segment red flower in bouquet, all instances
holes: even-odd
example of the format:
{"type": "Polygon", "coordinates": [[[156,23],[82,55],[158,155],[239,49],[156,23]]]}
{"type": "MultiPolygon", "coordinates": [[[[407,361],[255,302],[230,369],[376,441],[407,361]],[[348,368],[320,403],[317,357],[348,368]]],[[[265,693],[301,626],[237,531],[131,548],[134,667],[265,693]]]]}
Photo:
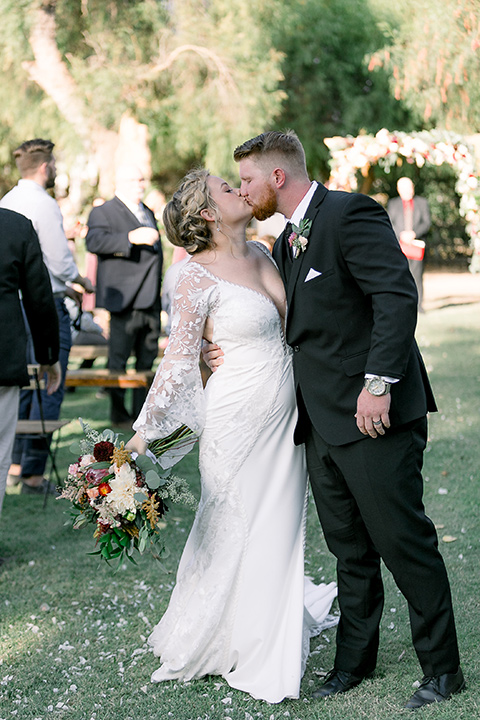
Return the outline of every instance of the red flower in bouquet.
{"type": "Polygon", "coordinates": [[[93,449],[93,455],[98,462],[108,461],[112,459],[115,446],[112,442],[106,441],[101,441],[96,443],[93,449]]]}

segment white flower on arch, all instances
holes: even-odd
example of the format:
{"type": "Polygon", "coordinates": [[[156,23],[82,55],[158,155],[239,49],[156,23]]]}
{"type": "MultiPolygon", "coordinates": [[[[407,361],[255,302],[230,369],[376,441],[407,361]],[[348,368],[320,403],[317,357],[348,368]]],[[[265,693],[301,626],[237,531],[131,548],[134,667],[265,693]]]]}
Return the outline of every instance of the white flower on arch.
{"type": "Polygon", "coordinates": [[[371,165],[378,164],[388,173],[391,167],[404,158],[413,160],[417,166],[449,164],[458,174],[455,189],[460,197],[460,213],[466,220],[466,231],[469,236],[473,254],[470,268],[471,272],[480,272],[480,171],[476,166],[474,151],[469,146],[464,137],[447,131],[436,130],[407,133],[383,128],[374,135],[362,134],[356,137],[352,136],[325,138],[324,141],[331,153],[329,188],[351,191],[357,190],[357,169],[366,175],[371,165]]]}

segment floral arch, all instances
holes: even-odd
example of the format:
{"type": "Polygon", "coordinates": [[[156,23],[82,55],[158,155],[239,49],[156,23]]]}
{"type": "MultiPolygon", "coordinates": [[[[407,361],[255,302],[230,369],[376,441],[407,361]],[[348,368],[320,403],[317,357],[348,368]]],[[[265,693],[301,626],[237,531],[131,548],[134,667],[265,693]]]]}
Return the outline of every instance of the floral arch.
{"type": "Polygon", "coordinates": [[[464,137],[445,131],[436,130],[407,133],[382,129],[375,135],[365,135],[341,137],[337,136],[323,140],[331,152],[331,176],[329,180],[329,188],[353,191],[357,191],[357,172],[361,171],[362,175],[367,176],[372,165],[379,164],[387,174],[393,166],[404,159],[421,167],[427,164],[439,166],[445,163],[453,168],[457,176],[455,189],[460,198],[460,212],[466,221],[466,229],[473,252],[470,268],[471,272],[480,272],[480,174],[477,167],[474,149],[468,143],[464,137]]]}

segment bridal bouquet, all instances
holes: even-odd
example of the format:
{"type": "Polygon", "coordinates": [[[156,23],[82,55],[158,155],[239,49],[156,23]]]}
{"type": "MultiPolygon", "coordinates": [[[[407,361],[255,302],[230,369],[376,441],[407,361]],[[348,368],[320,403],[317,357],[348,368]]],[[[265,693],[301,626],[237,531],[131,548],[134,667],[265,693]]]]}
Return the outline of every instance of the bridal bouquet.
{"type": "Polygon", "coordinates": [[[96,432],[80,419],[85,436],[71,447],[78,460],[69,466],[67,478],[59,498],[71,501],[71,522],[74,529],[93,523],[95,527],[94,536],[100,549],[90,554],[98,554],[107,561],[126,558],[135,563],[133,555],[136,550],[141,554],[148,548],[158,560],[164,548],[159,522],[167,510],[167,501],[180,502],[194,507],[196,502],[183,479],[170,474],[170,470],[163,470],[155,460],[167,450],[192,442],[193,433],[187,428],[181,429],[165,440],[159,440],[149,446],[149,455],[138,455],[134,458],[112,430],[96,432]]]}

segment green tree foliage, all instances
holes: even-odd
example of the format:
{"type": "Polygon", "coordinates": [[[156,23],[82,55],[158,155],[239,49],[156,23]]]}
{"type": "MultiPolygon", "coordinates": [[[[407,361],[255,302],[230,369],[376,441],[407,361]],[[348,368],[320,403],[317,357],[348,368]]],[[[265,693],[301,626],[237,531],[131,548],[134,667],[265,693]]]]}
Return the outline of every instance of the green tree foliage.
{"type": "Polygon", "coordinates": [[[53,137],[58,146],[67,145],[76,153],[81,149],[88,154],[99,155],[112,140],[126,114],[147,125],[153,154],[153,170],[158,177],[181,172],[193,162],[206,162],[213,171],[235,176],[235,166],[231,159],[232,147],[246,136],[260,131],[277,114],[283,94],[278,88],[280,55],[264,35],[257,19],[257,3],[253,0],[212,0],[206,3],[201,0],[122,0],[117,2],[101,0],[0,0],[0,9],[7,30],[0,40],[0,56],[7,81],[0,94],[1,158],[5,162],[12,147],[27,137],[46,135],[53,137]]]}
{"type": "Polygon", "coordinates": [[[232,148],[247,137],[270,127],[294,127],[304,142],[312,174],[326,176],[328,154],[322,137],[403,124],[406,118],[398,103],[389,102],[386,77],[380,73],[368,75],[364,55],[378,48],[384,39],[377,29],[367,0],[232,0],[120,0],[0,0],[5,29],[0,40],[0,55],[5,82],[0,90],[0,159],[7,163],[13,145],[36,134],[54,137],[58,146],[76,155],[81,149],[90,155],[97,146],[109,145],[101,131],[117,132],[125,112],[148,126],[154,174],[165,182],[195,162],[204,162],[214,171],[234,177],[236,172],[231,159],[232,148]],[[46,44],[38,42],[50,32],[50,53],[57,49],[57,61],[42,64],[38,54],[46,53],[46,44]],[[57,87],[62,79],[71,90],[59,95],[57,87]],[[55,78],[48,84],[49,69],[55,78]]]}
{"type": "Polygon", "coordinates": [[[323,137],[376,131],[381,128],[416,130],[436,123],[470,133],[478,129],[474,109],[480,100],[478,55],[480,7],[477,0],[400,0],[393,5],[377,0],[0,0],[3,31],[0,37],[0,193],[17,179],[10,151],[24,139],[37,136],[52,137],[61,156],[76,167],[97,166],[104,175],[113,165],[125,116],[149,128],[142,141],[151,155],[152,177],[168,193],[191,164],[204,163],[214,172],[235,180],[237,173],[231,149],[246,138],[271,127],[294,127],[304,143],[311,175],[325,180],[328,175],[328,153],[323,137]]]}
{"type": "Polygon", "coordinates": [[[36,84],[29,81],[23,62],[34,59],[28,41],[29,30],[28,13],[31,3],[27,0],[0,0],[0,16],[2,20],[2,32],[0,36],[0,64],[2,80],[0,86],[0,190],[6,190],[11,185],[14,172],[11,155],[12,149],[25,139],[39,136],[54,137],[57,142],[73,149],[73,153],[79,152],[81,146],[75,133],[67,122],[62,122],[55,104],[36,84]]]}
{"type": "Polygon", "coordinates": [[[397,100],[403,100],[412,111],[419,122],[423,122],[428,127],[440,127],[466,134],[478,132],[480,128],[478,109],[480,101],[480,3],[476,0],[398,0],[394,9],[403,20],[395,26],[386,19],[383,28],[387,41],[387,47],[374,53],[369,67],[384,67],[391,75],[391,86],[397,100]]]}
{"type": "Polygon", "coordinates": [[[162,136],[166,138],[161,149],[187,159],[193,156],[201,159],[213,170],[231,177],[237,176],[232,157],[232,148],[250,135],[261,131],[277,113],[283,94],[277,87],[281,77],[279,68],[280,56],[266,36],[258,19],[257,1],[253,0],[212,0],[207,3],[196,0],[178,0],[170,4],[173,8],[165,37],[170,54],[163,53],[158,66],[149,70],[148,77],[154,82],[150,85],[146,113],[151,113],[157,99],[161,103],[163,120],[165,124],[162,136]]]}
{"type": "Polygon", "coordinates": [[[382,127],[411,127],[408,115],[401,104],[394,101],[388,87],[388,78],[385,72],[370,73],[367,66],[367,56],[384,44],[385,38],[377,27],[378,18],[372,11],[369,0],[285,0],[281,3],[274,1],[261,3],[264,9],[262,19],[264,26],[271,29],[273,45],[285,53],[282,69],[284,79],[280,86],[287,94],[278,123],[283,127],[294,127],[306,148],[309,168],[313,176],[328,178],[328,152],[322,138],[336,135],[357,134],[361,130],[376,132],[382,127]]]}

